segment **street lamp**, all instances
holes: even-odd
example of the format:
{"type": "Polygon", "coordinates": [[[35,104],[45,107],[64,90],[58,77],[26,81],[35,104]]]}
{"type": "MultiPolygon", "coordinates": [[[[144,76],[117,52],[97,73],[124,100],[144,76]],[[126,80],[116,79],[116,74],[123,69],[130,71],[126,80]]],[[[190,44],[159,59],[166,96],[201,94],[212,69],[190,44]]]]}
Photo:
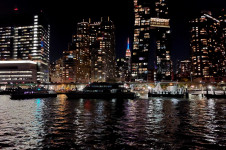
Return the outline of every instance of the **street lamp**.
{"type": "Polygon", "coordinates": [[[209,86],[209,88],[212,92],[213,95],[213,87],[211,86],[209,86]]]}
{"type": "Polygon", "coordinates": [[[151,89],[152,89],[149,85],[148,87],[148,93],[151,93],[151,89]]]}
{"type": "Polygon", "coordinates": [[[212,86],[209,86],[209,88],[212,92],[212,86]]]}
{"type": "Polygon", "coordinates": [[[191,83],[192,81],[192,76],[193,72],[191,72],[190,75],[191,83]]]}

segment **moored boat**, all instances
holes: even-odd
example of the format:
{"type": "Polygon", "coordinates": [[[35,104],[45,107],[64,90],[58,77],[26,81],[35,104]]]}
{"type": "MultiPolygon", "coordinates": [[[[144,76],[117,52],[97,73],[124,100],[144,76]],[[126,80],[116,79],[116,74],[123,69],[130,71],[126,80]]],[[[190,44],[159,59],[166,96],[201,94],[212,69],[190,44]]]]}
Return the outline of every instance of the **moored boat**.
{"type": "Polygon", "coordinates": [[[11,99],[24,99],[39,98],[57,97],[57,93],[54,91],[47,90],[43,88],[37,88],[35,89],[19,89],[11,94],[11,99]]]}
{"type": "Polygon", "coordinates": [[[208,98],[226,98],[226,91],[220,91],[222,92],[217,94],[216,91],[213,91],[211,95],[211,92],[210,94],[207,88],[206,93],[207,94],[203,94],[208,98]]]}
{"type": "Polygon", "coordinates": [[[130,99],[134,99],[136,96],[136,94],[132,92],[131,93],[128,89],[124,88],[123,84],[117,83],[96,82],[95,82],[88,85],[81,91],[71,91],[67,93],[66,94],[69,100],[70,99],[88,98],[93,99],[106,99],[113,98],[130,99]]]}
{"type": "Polygon", "coordinates": [[[9,94],[13,93],[19,89],[17,88],[6,88],[5,90],[1,90],[0,93],[0,95],[11,95],[9,94]]]}

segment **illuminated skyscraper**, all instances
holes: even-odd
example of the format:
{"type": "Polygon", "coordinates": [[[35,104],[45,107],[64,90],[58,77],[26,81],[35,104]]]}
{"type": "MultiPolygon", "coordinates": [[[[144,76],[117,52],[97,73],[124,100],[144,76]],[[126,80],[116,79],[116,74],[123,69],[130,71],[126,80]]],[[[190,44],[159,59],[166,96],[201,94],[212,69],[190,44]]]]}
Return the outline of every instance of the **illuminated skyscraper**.
{"type": "Polygon", "coordinates": [[[171,71],[170,48],[170,26],[169,22],[170,20],[168,14],[168,9],[167,0],[134,0],[135,23],[134,28],[134,38],[132,58],[132,76],[133,80],[143,81],[147,81],[148,73],[148,68],[153,67],[150,63],[150,56],[154,56],[157,68],[157,72],[156,79],[160,81],[161,80],[171,80],[171,71]],[[155,46],[151,46],[151,41],[154,41],[155,46]]]}
{"type": "MultiPolygon", "coordinates": [[[[0,26],[0,51],[1,49],[0,56],[1,64],[0,68],[1,70],[0,80],[1,82],[10,83],[32,82],[37,83],[44,83],[49,81],[49,73],[48,69],[49,61],[49,45],[50,27],[47,22],[43,14],[33,15],[35,16],[29,15],[21,15],[17,14],[8,18],[2,19],[0,26]],[[18,66],[17,65],[21,66],[23,61],[26,65],[28,63],[37,65],[37,69],[31,69],[33,74],[23,74],[23,69],[20,67],[21,72],[16,75],[11,74],[10,72],[18,71],[18,66]],[[11,64],[11,68],[3,69],[8,65],[6,64],[11,64]],[[14,68],[12,65],[14,63],[14,68]]],[[[25,71],[26,69],[30,70],[26,67],[25,71]]]]}
{"type": "Polygon", "coordinates": [[[128,37],[127,43],[126,56],[126,58],[130,59],[131,57],[130,44],[129,38],[128,37]]]}
{"type": "Polygon", "coordinates": [[[126,81],[130,81],[131,79],[131,57],[130,42],[128,37],[127,43],[126,56],[126,64],[125,79],[126,81]]]}
{"type": "Polygon", "coordinates": [[[192,58],[192,72],[194,77],[214,77],[225,76],[225,49],[224,47],[225,43],[225,39],[222,26],[221,26],[224,22],[219,20],[219,19],[212,16],[211,12],[203,11],[200,16],[192,20],[191,21],[191,34],[192,38],[191,40],[192,58]]]}
{"type": "Polygon", "coordinates": [[[77,33],[73,37],[72,42],[68,49],[69,50],[64,51],[64,71],[63,75],[64,79],[64,82],[83,82],[83,83],[100,81],[105,82],[115,78],[115,44],[114,25],[112,21],[108,18],[109,19],[101,19],[101,21],[92,23],[89,18],[89,22],[82,21],[77,24],[77,33]]]}
{"type": "Polygon", "coordinates": [[[95,42],[91,42],[91,49],[90,47],[91,55],[91,81],[93,82],[100,81],[104,82],[109,81],[115,79],[115,28],[113,23],[109,18],[107,19],[102,19],[101,23],[92,24],[90,29],[92,34],[96,33],[96,40],[93,41],[95,42]]]}
{"type": "Polygon", "coordinates": [[[72,82],[81,82],[85,83],[90,82],[91,74],[90,65],[91,65],[90,46],[90,34],[89,36],[90,25],[88,22],[82,21],[77,24],[77,32],[73,37],[73,41],[68,51],[71,51],[71,61],[74,63],[67,66],[71,66],[72,69],[70,75],[67,77],[72,76],[74,77],[72,78],[71,79],[75,80],[72,82]]]}
{"type": "Polygon", "coordinates": [[[122,82],[127,81],[128,83],[131,79],[131,57],[130,44],[129,37],[127,41],[127,46],[126,53],[124,58],[118,58],[116,61],[116,70],[117,80],[122,82]]]}
{"type": "Polygon", "coordinates": [[[226,14],[225,9],[222,9],[218,18],[219,18],[220,24],[220,31],[219,29],[220,36],[219,34],[221,42],[220,43],[220,47],[222,51],[222,53],[224,60],[222,66],[222,76],[226,77],[226,14]]]}

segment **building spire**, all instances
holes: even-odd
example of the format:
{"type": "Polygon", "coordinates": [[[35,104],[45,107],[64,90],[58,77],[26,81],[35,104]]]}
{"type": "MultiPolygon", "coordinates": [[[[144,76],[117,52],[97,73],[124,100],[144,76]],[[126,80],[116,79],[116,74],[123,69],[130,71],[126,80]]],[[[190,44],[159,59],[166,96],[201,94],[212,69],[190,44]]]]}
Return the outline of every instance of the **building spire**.
{"type": "Polygon", "coordinates": [[[128,37],[127,44],[127,49],[130,49],[130,46],[129,39],[128,37]]]}

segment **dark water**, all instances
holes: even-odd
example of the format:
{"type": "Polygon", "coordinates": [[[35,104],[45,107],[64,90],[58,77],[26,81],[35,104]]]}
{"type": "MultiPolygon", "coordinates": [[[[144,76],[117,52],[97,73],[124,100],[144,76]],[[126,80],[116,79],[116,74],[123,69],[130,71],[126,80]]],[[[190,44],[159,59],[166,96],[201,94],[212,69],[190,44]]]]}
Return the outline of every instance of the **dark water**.
{"type": "Polygon", "coordinates": [[[211,99],[207,100],[203,99],[198,100],[194,99],[187,100],[183,99],[158,99],[118,100],[114,99],[110,100],[67,100],[65,95],[59,95],[58,98],[23,100],[10,100],[8,96],[0,96],[0,149],[92,149],[149,149],[226,149],[226,99],[211,99]]]}

